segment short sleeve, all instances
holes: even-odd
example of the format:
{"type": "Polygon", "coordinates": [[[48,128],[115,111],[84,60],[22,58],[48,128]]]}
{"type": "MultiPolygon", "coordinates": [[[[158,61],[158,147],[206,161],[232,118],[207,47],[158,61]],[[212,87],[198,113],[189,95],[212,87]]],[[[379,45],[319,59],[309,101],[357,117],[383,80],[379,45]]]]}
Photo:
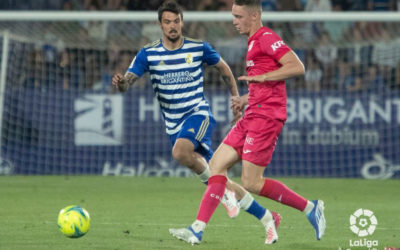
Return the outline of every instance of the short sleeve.
{"type": "Polygon", "coordinates": [[[213,65],[217,64],[220,60],[220,55],[213,49],[209,43],[205,42],[204,41],[203,48],[203,61],[204,61],[209,65],[213,65]]]}
{"type": "Polygon", "coordinates": [[[141,77],[144,73],[148,71],[149,66],[148,65],[147,56],[146,52],[144,48],[142,48],[135,57],[129,67],[127,71],[133,73],[139,77],[141,77]]]}
{"type": "Polygon", "coordinates": [[[262,51],[272,57],[278,62],[281,58],[283,56],[288,52],[291,50],[285,43],[276,33],[272,32],[264,32],[260,38],[259,40],[260,42],[260,46],[262,51]]]}

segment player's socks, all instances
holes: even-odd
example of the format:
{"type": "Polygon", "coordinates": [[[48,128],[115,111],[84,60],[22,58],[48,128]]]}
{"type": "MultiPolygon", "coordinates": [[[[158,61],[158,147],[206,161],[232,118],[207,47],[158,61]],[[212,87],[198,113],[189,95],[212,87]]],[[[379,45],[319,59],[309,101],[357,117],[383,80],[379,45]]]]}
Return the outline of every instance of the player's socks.
{"type": "Polygon", "coordinates": [[[192,223],[191,227],[195,233],[199,233],[203,231],[204,231],[205,227],[206,227],[206,223],[202,222],[204,221],[194,220],[196,221],[192,223]]]}
{"type": "Polygon", "coordinates": [[[251,193],[246,192],[246,193],[240,201],[239,200],[240,207],[250,214],[254,216],[258,219],[261,220],[265,214],[266,213],[266,209],[259,204],[250,194],[251,193]]]}
{"type": "Polygon", "coordinates": [[[203,196],[198,213],[196,219],[203,222],[207,224],[215,210],[219,204],[222,197],[224,193],[227,180],[226,176],[222,175],[216,175],[209,178],[209,179],[207,188],[203,196]]]}
{"type": "MultiPolygon", "coordinates": [[[[226,188],[224,194],[222,197],[221,202],[228,214],[229,218],[234,218],[238,216],[240,211],[240,207],[238,204],[238,202],[235,197],[235,193],[234,192],[227,189],[226,188]]],[[[210,176],[210,170],[208,164],[206,168],[202,173],[201,173],[197,175],[202,182],[206,185],[208,185],[208,180],[210,176]]]]}
{"type": "Polygon", "coordinates": [[[206,168],[202,173],[198,174],[197,175],[197,176],[203,183],[207,185],[208,184],[208,180],[210,176],[210,170],[208,164],[206,168]]]}
{"type": "Polygon", "coordinates": [[[262,188],[259,195],[269,198],[281,203],[299,210],[303,212],[308,203],[308,200],[304,198],[292,190],[282,183],[276,180],[265,178],[264,186],[262,188]]]}
{"type": "Polygon", "coordinates": [[[243,198],[239,201],[240,207],[250,214],[254,216],[265,226],[275,217],[280,220],[276,223],[276,228],[279,224],[282,217],[278,214],[276,212],[274,217],[273,213],[274,213],[263,207],[252,197],[250,193],[246,192],[246,193],[243,198]]]}
{"type": "Polygon", "coordinates": [[[307,204],[304,210],[302,211],[307,215],[313,210],[315,205],[314,204],[312,201],[307,201],[307,204]]]}

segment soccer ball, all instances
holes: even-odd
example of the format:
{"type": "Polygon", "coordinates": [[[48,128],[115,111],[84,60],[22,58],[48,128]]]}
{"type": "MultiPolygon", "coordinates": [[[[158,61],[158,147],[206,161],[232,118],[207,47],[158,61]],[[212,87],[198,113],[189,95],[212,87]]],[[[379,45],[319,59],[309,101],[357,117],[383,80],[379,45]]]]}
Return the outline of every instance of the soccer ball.
{"type": "Polygon", "coordinates": [[[79,206],[75,205],[71,205],[64,208],[60,210],[58,217],[58,226],[60,231],[66,236],[72,238],[77,238],[81,237],[87,233],[90,227],[90,217],[88,212],[83,208],[79,206]]]}

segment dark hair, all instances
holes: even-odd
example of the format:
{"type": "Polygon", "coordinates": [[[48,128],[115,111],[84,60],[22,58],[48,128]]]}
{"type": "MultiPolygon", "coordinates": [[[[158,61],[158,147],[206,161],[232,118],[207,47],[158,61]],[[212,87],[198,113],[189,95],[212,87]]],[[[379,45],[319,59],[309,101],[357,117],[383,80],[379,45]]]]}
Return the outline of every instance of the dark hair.
{"type": "Polygon", "coordinates": [[[164,1],[162,5],[158,8],[158,20],[161,22],[163,12],[167,11],[177,14],[175,15],[180,15],[182,20],[183,20],[183,12],[181,6],[174,0],[166,0],[168,1],[164,1]]]}
{"type": "Polygon", "coordinates": [[[234,0],[234,4],[236,5],[243,6],[245,5],[251,7],[261,7],[261,0],[234,0]]]}

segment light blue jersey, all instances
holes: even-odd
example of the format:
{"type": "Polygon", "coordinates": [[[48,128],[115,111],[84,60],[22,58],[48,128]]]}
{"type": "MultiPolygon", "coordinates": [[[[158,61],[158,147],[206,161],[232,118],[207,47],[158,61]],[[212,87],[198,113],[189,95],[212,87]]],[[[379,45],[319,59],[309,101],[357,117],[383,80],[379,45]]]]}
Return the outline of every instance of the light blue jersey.
{"type": "Polygon", "coordinates": [[[159,102],[162,113],[165,121],[167,135],[174,135],[180,131],[185,120],[192,116],[196,115],[207,116],[213,119],[210,107],[203,93],[203,63],[210,65],[216,65],[220,60],[220,55],[206,42],[184,37],[184,41],[181,47],[175,50],[168,50],[163,45],[161,39],[154,42],[142,48],[133,60],[128,70],[140,77],[147,71],[150,73],[150,77],[155,94],[159,102]]]}

